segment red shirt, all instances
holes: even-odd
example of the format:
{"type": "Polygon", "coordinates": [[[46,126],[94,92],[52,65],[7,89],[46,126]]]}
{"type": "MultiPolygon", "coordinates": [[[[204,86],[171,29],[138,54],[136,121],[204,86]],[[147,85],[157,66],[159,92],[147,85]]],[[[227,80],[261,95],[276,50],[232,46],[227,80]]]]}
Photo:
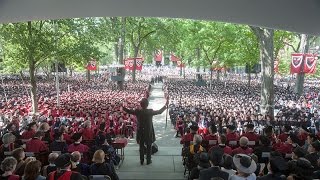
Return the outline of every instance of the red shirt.
{"type": "Polygon", "coordinates": [[[253,152],[252,148],[248,147],[239,147],[235,149],[232,151],[233,156],[234,155],[239,154],[244,154],[249,155],[253,153],[253,152]]]}
{"type": "Polygon", "coordinates": [[[290,134],[285,133],[281,133],[278,137],[279,140],[280,138],[281,142],[285,142],[287,139],[289,135],[290,134]]]}
{"type": "Polygon", "coordinates": [[[86,145],[79,143],[81,144],[77,144],[73,143],[74,144],[69,145],[68,150],[68,152],[73,153],[71,152],[78,151],[81,153],[85,153],[89,151],[89,147],[86,145]]]}
{"type": "Polygon", "coordinates": [[[247,137],[249,141],[253,141],[258,142],[259,140],[259,135],[253,132],[247,132],[243,134],[242,135],[241,137],[244,137],[242,136],[247,137]]]}
{"type": "Polygon", "coordinates": [[[93,130],[88,128],[84,128],[82,132],[83,141],[84,140],[92,140],[94,137],[94,131],[93,130]]]}
{"type": "Polygon", "coordinates": [[[190,133],[189,133],[185,135],[181,138],[180,143],[180,144],[184,144],[188,142],[193,141],[193,138],[194,134],[190,133]]]}
{"type": "Polygon", "coordinates": [[[21,139],[29,139],[33,138],[33,137],[35,133],[35,132],[33,129],[29,131],[24,131],[21,136],[21,139]]]}
{"type": "MultiPolygon", "coordinates": [[[[224,144],[219,144],[218,146],[221,148],[223,148],[224,154],[232,155],[232,148],[224,144]]],[[[213,148],[217,146],[215,146],[211,148],[210,149],[208,152],[212,151],[210,150],[213,148]]]]}
{"type": "Polygon", "coordinates": [[[48,151],[48,147],[47,146],[44,142],[37,138],[34,138],[32,139],[26,143],[26,152],[32,152],[37,153],[44,152],[48,151]]]}
{"type": "Polygon", "coordinates": [[[208,142],[208,146],[207,149],[209,149],[214,146],[216,146],[216,144],[214,144],[210,145],[209,140],[216,140],[218,143],[218,139],[217,135],[213,134],[209,134],[205,136],[204,139],[204,140],[208,142]]]}
{"type": "Polygon", "coordinates": [[[232,133],[228,133],[226,136],[227,138],[227,142],[232,141],[238,141],[239,139],[239,135],[237,133],[233,132],[232,133]]]}
{"type": "Polygon", "coordinates": [[[275,150],[276,151],[277,151],[283,154],[288,154],[292,153],[293,147],[293,145],[292,144],[284,143],[280,143],[282,142],[278,143],[277,143],[273,145],[273,147],[275,150]]]}

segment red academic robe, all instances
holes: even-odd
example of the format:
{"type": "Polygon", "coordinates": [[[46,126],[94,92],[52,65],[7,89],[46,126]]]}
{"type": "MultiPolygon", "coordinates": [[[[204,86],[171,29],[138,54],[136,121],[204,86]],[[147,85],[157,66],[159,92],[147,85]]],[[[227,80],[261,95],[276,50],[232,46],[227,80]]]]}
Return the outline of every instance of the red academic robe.
{"type": "Polygon", "coordinates": [[[32,152],[37,153],[44,152],[48,151],[48,147],[44,142],[37,138],[34,138],[32,139],[26,143],[26,152],[32,152]]]}

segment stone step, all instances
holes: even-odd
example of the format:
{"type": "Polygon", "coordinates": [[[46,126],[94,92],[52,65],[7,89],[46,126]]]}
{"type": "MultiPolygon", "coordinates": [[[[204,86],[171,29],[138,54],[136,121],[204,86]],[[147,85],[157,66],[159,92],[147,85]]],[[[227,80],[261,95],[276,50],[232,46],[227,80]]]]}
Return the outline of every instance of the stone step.
{"type": "Polygon", "coordinates": [[[184,172],[180,173],[165,172],[167,173],[159,172],[120,172],[118,175],[120,180],[184,180],[187,178],[184,178],[183,173],[184,172]]]}
{"type": "MultiPolygon", "coordinates": [[[[158,152],[152,155],[155,156],[180,156],[181,154],[182,146],[174,147],[160,147],[162,146],[158,147],[158,152]]],[[[135,146],[133,147],[126,147],[125,150],[125,156],[132,156],[139,155],[139,147],[135,146]]]]}

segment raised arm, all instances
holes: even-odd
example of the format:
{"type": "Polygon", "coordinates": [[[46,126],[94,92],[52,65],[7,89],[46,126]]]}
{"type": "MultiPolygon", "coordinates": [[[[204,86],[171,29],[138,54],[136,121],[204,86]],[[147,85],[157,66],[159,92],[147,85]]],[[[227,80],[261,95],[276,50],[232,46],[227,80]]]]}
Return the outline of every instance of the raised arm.
{"type": "Polygon", "coordinates": [[[169,99],[168,97],[166,103],[161,109],[154,111],[153,112],[153,113],[151,114],[156,115],[160,114],[166,110],[169,103],[169,99]]]}

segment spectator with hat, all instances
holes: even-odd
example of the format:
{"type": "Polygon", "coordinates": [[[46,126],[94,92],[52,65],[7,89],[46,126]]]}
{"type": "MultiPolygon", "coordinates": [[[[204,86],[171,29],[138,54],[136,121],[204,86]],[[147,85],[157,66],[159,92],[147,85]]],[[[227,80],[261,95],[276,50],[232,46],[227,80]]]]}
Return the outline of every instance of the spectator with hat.
{"type": "Polygon", "coordinates": [[[82,141],[82,135],[79,133],[75,133],[72,137],[72,138],[74,141],[75,142],[70,145],[69,144],[68,151],[68,152],[73,153],[71,152],[78,151],[81,153],[85,153],[89,152],[89,148],[88,146],[81,143],[82,141]]]}
{"type": "Polygon", "coordinates": [[[212,166],[207,169],[203,170],[200,171],[199,180],[207,180],[215,177],[219,177],[223,179],[224,180],[228,180],[229,176],[230,175],[226,172],[221,170],[219,165],[221,164],[223,155],[223,149],[219,147],[213,147],[209,153],[209,161],[211,165],[212,166]]]}
{"type": "Polygon", "coordinates": [[[230,180],[255,180],[256,178],[256,176],[254,172],[256,171],[257,166],[254,160],[249,156],[245,154],[238,154],[233,156],[233,163],[237,170],[237,174],[230,177],[230,180]]]}
{"type": "Polygon", "coordinates": [[[318,140],[317,140],[313,142],[309,145],[308,149],[308,153],[305,157],[306,159],[310,161],[312,166],[313,166],[315,170],[320,170],[318,164],[318,160],[320,157],[319,158],[320,146],[320,141],[318,140]]]}
{"type": "Polygon", "coordinates": [[[55,164],[57,168],[57,170],[50,173],[48,177],[48,180],[69,179],[72,180],[84,180],[84,179],[80,173],[75,172],[71,171],[71,155],[69,154],[62,154],[55,160],[55,164]]]}

